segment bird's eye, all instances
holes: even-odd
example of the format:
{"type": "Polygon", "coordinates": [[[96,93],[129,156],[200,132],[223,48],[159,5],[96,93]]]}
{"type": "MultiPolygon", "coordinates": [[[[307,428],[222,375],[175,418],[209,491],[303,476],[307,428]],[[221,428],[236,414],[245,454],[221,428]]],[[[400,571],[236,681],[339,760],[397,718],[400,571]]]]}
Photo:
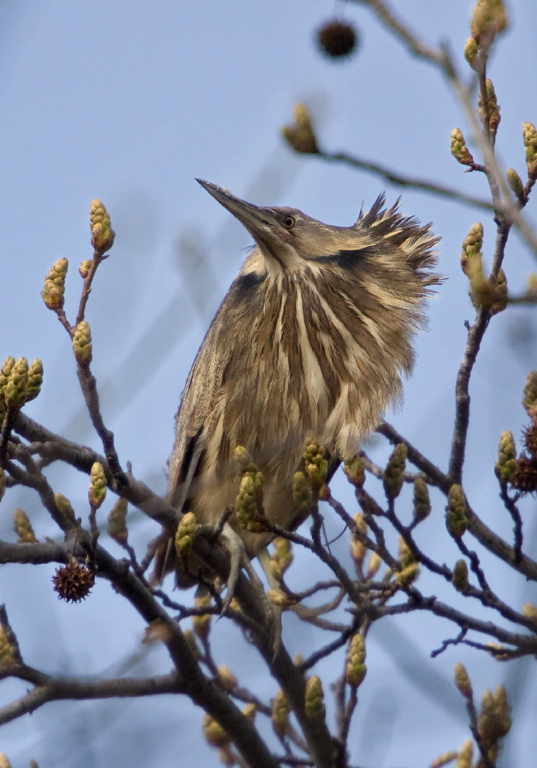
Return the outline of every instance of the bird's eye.
{"type": "Polygon", "coordinates": [[[294,227],[296,223],[296,219],[292,216],[288,215],[283,218],[282,222],[283,224],[286,228],[290,228],[294,227]]]}

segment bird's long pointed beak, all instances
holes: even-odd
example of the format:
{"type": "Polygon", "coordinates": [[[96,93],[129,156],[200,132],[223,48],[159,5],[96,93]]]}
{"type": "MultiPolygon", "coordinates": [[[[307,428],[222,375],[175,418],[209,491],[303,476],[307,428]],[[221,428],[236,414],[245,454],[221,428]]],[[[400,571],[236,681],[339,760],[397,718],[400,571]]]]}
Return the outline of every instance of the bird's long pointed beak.
{"type": "Polygon", "coordinates": [[[273,212],[269,209],[256,206],[241,199],[235,196],[223,188],[213,183],[199,179],[195,179],[199,184],[240,222],[256,240],[266,231],[266,226],[273,220],[274,216],[273,212]]]}

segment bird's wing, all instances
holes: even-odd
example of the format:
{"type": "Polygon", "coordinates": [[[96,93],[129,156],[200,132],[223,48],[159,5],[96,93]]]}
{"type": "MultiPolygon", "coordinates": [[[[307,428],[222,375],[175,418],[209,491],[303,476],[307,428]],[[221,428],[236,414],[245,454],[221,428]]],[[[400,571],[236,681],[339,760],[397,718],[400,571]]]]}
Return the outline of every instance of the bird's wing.
{"type": "Polygon", "coordinates": [[[174,507],[181,510],[188,497],[192,483],[199,471],[207,439],[207,424],[215,408],[215,404],[221,390],[223,375],[231,353],[230,346],[219,345],[215,342],[218,334],[219,318],[217,314],[198,352],[186,384],[176,419],[176,430],[174,447],[169,462],[168,485],[168,498],[174,507]]]}

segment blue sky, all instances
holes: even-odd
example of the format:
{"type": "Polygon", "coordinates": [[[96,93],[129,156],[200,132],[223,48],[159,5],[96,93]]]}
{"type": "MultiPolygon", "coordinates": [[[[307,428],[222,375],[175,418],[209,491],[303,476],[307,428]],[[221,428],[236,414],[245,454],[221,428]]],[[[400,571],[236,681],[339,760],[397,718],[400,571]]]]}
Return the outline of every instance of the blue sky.
{"type": "MultiPolygon", "coordinates": [[[[466,173],[448,153],[451,128],[468,129],[461,110],[436,71],[408,55],[359,4],[303,0],[286,3],[203,0],[186,4],[137,0],[109,2],[5,1],[0,9],[0,127],[2,186],[0,210],[4,271],[0,286],[3,356],[42,357],[46,375],[43,393],[28,409],[28,414],[70,438],[99,447],[82,404],[67,336],[40,298],[43,277],[56,258],[70,259],[66,305],[73,318],[80,290],[77,263],[90,256],[88,221],[89,200],[97,196],[106,203],[118,236],[111,255],[98,274],[87,313],[94,337],[94,372],[100,384],[104,415],[115,434],[120,455],[141,479],[162,492],[173,433],[173,414],[198,345],[250,242],[247,233],[194,182],[195,177],[209,179],[258,204],[291,205],[332,224],[347,225],[385,189],[390,202],[402,192],[371,175],[291,153],[280,137],[280,125],[291,120],[294,103],[307,102],[316,122],[320,144],[330,150],[344,149],[411,175],[435,179],[475,195],[487,195],[484,177],[466,173]],[[359,53],[345,64],[326,63],[312,43],[314,31],[335,10],[359,26],[361,39],[359,53]]],[[[462,658],[475,672],[476,691],[505,682],[516,690],[528,673],[524,662],[500,667],[462,649],[432,662],[426,656],[450,630],[422,616],[419,621],[373,632],[370,644],[370,671],[358,719],[356,747],[362,764],[379,766],[425,764],[438,752],[457,747],[466,735],[462,704],[449,688],[453,664],[462,658]],[[449,712],[418,689],[428,681],[450,701],[449,712]],[[385,715],[390,717],[390,734],[367,738],[385,715]]],[[[197,754],[199,765],[213,765],[217,759],[200,738],[200,715],[188,701],[154,701],[51,706],[2,730],[2,746],[17,768],[33,757],[43,766],[177,765],[177,754],[197,754]],[[84,754],[72,754],[77,739],[84,754]]],[[[58,604],[49,586],[52,568],[2,568],[0,591],[29,662],[48,671],[96,673],[114,669],[126,656],[142,654],[135,673],[168,667],[158,648],[140,652],[141,622],[102,582],[83,606],[58,604]]],[[[473,318],[465,281],[458,264],[461,242],[475,220],[485,224],[485,252],[491,256],[494,223],[476,209],[405,190],[401,209],[433,224],[442,239],[440,269],[449,278],[430,307],[431,331],[419,337],[417,370],[406,388],[405,407],[393,417],[398,429],[445,466],[452,418],[455,371],[465,345],[464,320],[473,318]]],[[[494,320],[482,351],[472,389],[471,461],[465,479],[468,494],[495,514],[497,490],[489,477],[501,429],[510,428],[517,436],[525,418],[519,403],[526,375],[536,362],[535,314],[520,308],[494,320]]],[[[498,143],[504,165],[524,170],[520,123],[537,120],[537,14],[533,0],[511,2],[512,22],[493,59],[491,73],[503,111],[498,143]]],[[[430,44],[447,39],[461,65],[472,4],[462,0],[406,0],[404,13],[430,44]]],[[[522,689],[511,755],[526,756],[537,747],[530,714],[536,696],[522,689]]],[[[1,535],[8,538],[12,507],[21,505],[33,519],[38,536],[56,535],[31,493],[6,496],[1,535]]],[[[515,236],[506,266],[510,287],[520,294],[535,263],[515,236]]],[[[84,511],[86,481],[58,468],[50,474],[56,486],[84,511]]],[[[258,670],[258,661],[247,653],[240,663],[261,692],[274,692],[258,670]]],[[[220,621],[223,660],[233,668],[236,633],[220,621]]],[[[438,499],[437,517],[426,530],[434,556],[441,560],[457,556],[434,545],[443,507],[438,499]]],[[[133,536],[141,544],[154,534],[154,527],[139,519],[133,536]]],[[[529,590],[511,598],[520,604],[537,598],[529,590]]],[[[382,462],[388,451],[380,442],[373,455],[382,462]]],[[[4,685],[3,701],[21,687],[4,685]]],[[[496,523],[508,536],[509,520],[496,523]]],[[[299,640],[308,643],[308,628],[299,640]]]]}

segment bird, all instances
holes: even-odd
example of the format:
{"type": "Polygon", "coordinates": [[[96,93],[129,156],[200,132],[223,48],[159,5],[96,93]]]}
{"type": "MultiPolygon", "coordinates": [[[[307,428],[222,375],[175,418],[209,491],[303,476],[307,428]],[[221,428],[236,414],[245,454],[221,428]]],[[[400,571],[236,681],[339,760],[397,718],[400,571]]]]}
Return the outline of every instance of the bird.
{"type": "MultiPolygon", "coordinates": [[[[352,226],[329,226],[292,207],[261,207],[241,199],[213,183],[196,178],[197,183],[242,224],[255,242],[224,298],[199,349],[184,388],[175,424],[175,441],[169,461],[167,499],[179,513],[194,512],[198,524],[215,526],[235,503],[238,489],[235,449],[244,447],[264,477],[263,512],[269,521],[291,532],[304,520],[293,499],[292,478],[303,462],[304,438],[310,432],[316,436],[332,468],[357,456],[362,441],[379,425],[387,408],[401,400],[403,377],[411,373],[415,359],[413,341],[415,333],[426,325],[426,299],[442,278],[435,272],[438,239],[430,227],[399,213],[400,200],[385,208],[385,195],[379,195],[368,212],[363,207],[352,226]]],[[[179,586],[191,586],[197,569],[176,561],[171,538],[157,553],[154,577],[159,582],[168,571],[176,569],[179,586]]],[[[259,555],[275,535],[269,531],[257,532],[243,530],[232,512],[226,525],[229,534],[239,539],[248,559],[259,555]]]]}

